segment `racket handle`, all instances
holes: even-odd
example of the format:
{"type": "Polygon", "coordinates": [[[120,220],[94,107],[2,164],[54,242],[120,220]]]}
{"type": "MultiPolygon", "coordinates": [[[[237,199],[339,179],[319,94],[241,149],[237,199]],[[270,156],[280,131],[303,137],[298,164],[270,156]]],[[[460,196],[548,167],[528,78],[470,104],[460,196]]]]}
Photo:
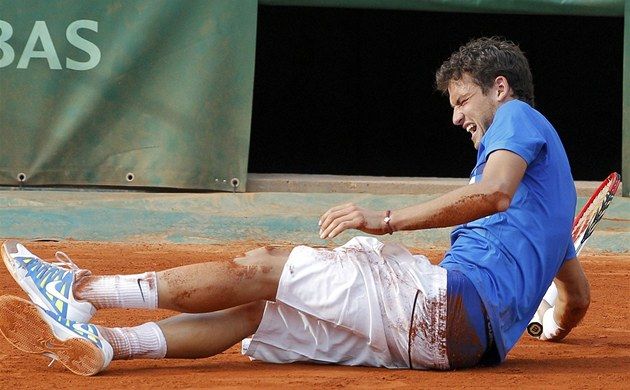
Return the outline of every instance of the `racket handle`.
{"type": "Polygon", "coordinates": [[[530,336],[537,338],[541,335],[543,331],[542,320],[538,314],[538,312],[536,312],[527,327],[527,331],[530,336]]]}
{"type": "Polygon", "coordinates": [[[542,319],[544,314],[551,306],[547,301],[543,299],[532,319],[527,327],[527,331],[530,336],[537,338],[539,338],[543,331],[542,319]]]}

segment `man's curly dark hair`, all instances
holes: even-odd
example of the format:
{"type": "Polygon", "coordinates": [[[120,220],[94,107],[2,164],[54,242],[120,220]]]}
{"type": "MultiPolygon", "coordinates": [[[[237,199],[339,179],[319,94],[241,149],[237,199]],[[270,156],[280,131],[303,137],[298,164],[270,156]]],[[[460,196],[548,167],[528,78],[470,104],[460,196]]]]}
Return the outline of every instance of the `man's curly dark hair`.
{"type": "Polygon", "coordinates": [[[443,63],[436,73],[436,88],[446,95],[451,80],[460,80],[464,74],[468,73],[481,88],[485,95],[493,84],[496,77],[504,76],[514,92],[515,97],[534,106],[534,88],[528,60],[518,46],[512,42],[498,37],[485,37],[472,40],[462,46],[443,63]]]}

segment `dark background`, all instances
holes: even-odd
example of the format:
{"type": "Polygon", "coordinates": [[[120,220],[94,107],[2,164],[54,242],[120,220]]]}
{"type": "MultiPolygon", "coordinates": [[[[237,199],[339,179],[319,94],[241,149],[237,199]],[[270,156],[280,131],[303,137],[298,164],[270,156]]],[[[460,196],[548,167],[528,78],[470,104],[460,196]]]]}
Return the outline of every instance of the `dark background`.
{"type": "Polygon", "coordinates": [[[477,155],[465,130],[451,125],[451,111],[447,98],[434,90],[434,72],[450,54],[469,39],[482,36],[499,35],[518,43],[529,59],[535,83],[536,107],[554,124],[566,148],[576,180],[603,180],[611,170],[621,170],[621,145],[623,18],[487,14],[438,13],[431,12],[299,7],[260,6],[259,13],[249,173],[290,173],[438,177],[468,177],[477,155]]]}

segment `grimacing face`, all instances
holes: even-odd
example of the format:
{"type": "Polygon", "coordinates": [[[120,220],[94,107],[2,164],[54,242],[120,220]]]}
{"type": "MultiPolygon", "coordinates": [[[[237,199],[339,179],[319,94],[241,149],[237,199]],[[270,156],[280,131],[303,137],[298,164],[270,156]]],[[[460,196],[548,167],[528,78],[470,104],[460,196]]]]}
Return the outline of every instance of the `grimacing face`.
{"type": "Polygon", "coordinates": [[[501,76],[497,77],[493,86],[485,95],[481,88],[468,73],[464,73],[462,77],[458,80],[451,80],[448,87],[449,96],[449,100],[453,110],[453,116],[452,120],[454,125],[460,126],[470,134],[475,149],[478,149],[482,138],[485,134],[492,123],[496,112],[500,105],[512,99],[511,92],[506,79],[501,76]]]}

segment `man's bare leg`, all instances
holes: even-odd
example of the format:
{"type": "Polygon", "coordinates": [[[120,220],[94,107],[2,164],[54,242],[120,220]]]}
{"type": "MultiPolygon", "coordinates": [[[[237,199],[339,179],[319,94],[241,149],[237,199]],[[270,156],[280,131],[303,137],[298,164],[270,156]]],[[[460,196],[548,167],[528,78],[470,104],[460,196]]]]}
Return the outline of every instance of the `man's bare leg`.
{"type": "Polygon", "coordinates": [[[188,265],[154,273],[133,275],[89,276],[83,277],[74,289],[75,298],[89,301],[98,309],[112,307],[162,308],[187,313],[206,313],[238,306],[251,302],[262,300],[274,300],[281,274],[291,249],[264,247],[246,253],[244,257],[237,258],[229,262],[217,261],[188,265]],[[157,306],[145,305],[145,302],[157,302],[157,306]],[[126,295],[121,295],[124,289],[126,295]]]}
{"type": "Polygon", "coordinates": [[[222,352],[243,339],[255,333],[261,321],[265,306],[265,301],[258,301],[235,307],[210,313],[188,314],[180,314],[155,323],[151,322],[134,327],[125,328],[110,328],[99,326],[102,335],[112,346],[114,360],[123,359],[148,358],[156,359],[167,358],[200,358],[212,356],[222,352]]]}
{"type": "Polygon", "coordinates": [[[212,262],[189,265],[158,272],[157,276],[158,297],[159,307],[186,313],[203,313],[215,311],[237,306],[250,302],[261,300],[271,300],[275,298],[282,270],[287,260],[289,252],[285,250],[267,247],[263,247],[246,253],[245,257],[241,257],[229,262],[212,262]]]}
{"type": "Polygon", "coordinates": [[[229,262],[211,262],[180,267],[156,273],[159,307],[184,312],[202,312],[195,314],[182,314],[154,323],[148,323],[132,328],[101,328],[104,336],[112,345],[115,359],[144,358],[196,358],[212,356],[225,350],[256,331],[262,318],[266,300],[271,300],[275,298],[281,273],[289,254],[288,250],[265,247],[248,252],[245,256],[229,262]]]}
{"type": "Polygon", "coordinates": [[[265,301],[257,301],[236,307],[211,313],[193,314],[182,314],[157,322],[162,330],[167,344],[166,358],[199,358],[212,356],[222,352],[255,332],[259,325],[264,311],[265,301]]]}

